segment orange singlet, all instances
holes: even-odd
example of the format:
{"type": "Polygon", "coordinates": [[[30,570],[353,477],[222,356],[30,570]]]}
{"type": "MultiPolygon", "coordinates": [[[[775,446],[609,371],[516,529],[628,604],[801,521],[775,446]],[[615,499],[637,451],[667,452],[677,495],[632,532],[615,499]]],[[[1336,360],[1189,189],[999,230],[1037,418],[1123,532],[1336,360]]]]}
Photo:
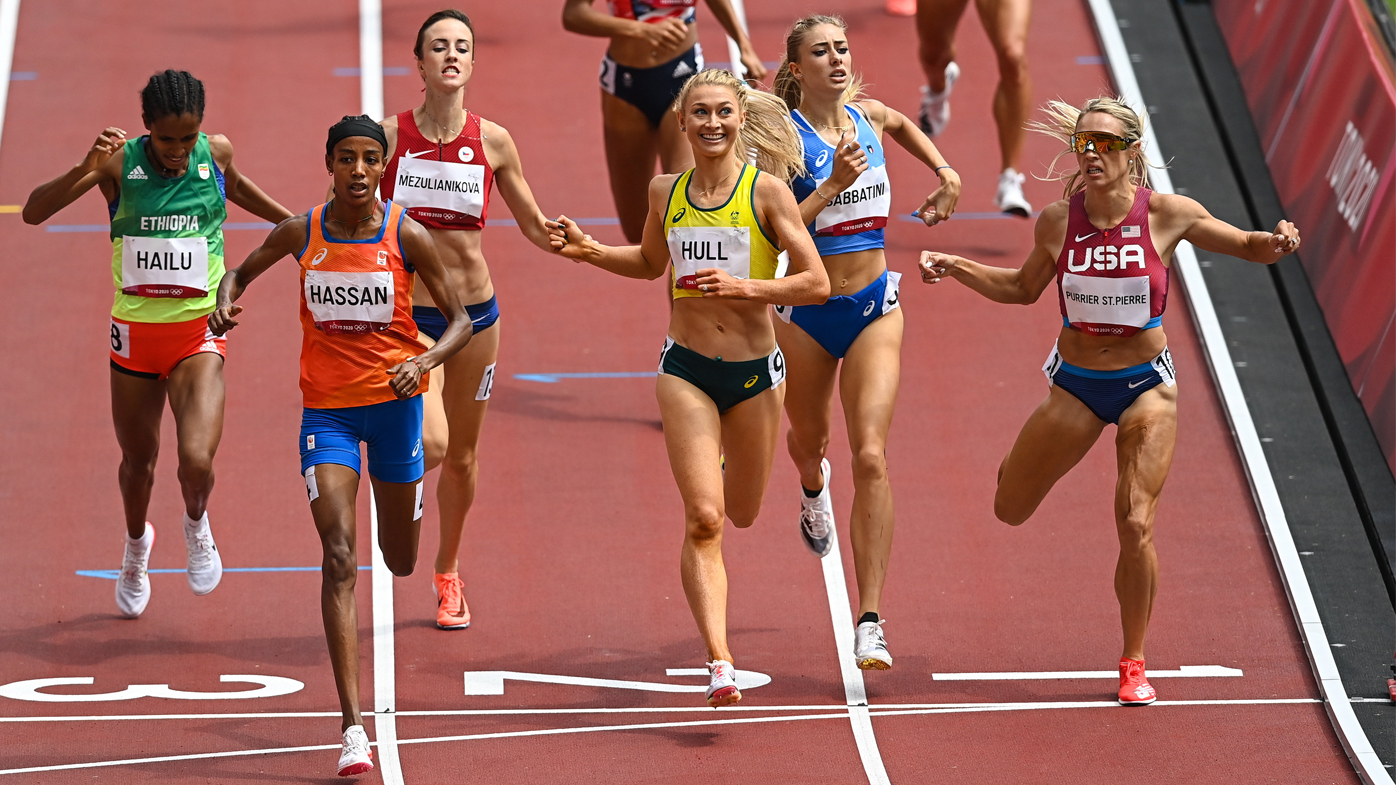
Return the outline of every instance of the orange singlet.
{"type": "MultiPolygon", "coordinates": [[[[382,228],[375,238],[351,241],[333,239],[324,232],[327,204],[314,208],[308,216],[308,243],[298,256],[302,281],[300,315],[304,336],[301,358],[301,385],[305,408],[330,409],[369,405],[395,400],[387,370],[426,351],[411,315],[413,276],[406,266],[398,234],[405,210],[390,201],[386,202],[382,228]]],[[[426,392],[429,378],[424,375],[417,393],[426,392]]]]}

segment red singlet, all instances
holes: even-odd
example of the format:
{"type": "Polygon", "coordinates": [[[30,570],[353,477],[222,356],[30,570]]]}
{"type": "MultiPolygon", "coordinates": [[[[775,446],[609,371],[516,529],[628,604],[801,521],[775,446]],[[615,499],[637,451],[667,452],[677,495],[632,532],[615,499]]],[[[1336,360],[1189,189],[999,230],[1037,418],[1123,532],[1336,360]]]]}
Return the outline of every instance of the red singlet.
{"type": "Polygon", "coordinates": [[[670,18],[678,19],[686,23],[694,22],[696,0],[608,0],[612,15],[618,18],[634,20],[650,23],[658,22],[670,18]]]}
{"type": "Polygon", "coordinates": [[[398,129],[395,151],[387,164],[380,185],[381,196],[406,208],[409,215],[428,228],[454,230],[480,230],[484,225],[493,176],[482,146],[481,117],[467,111],[465,125],[455,140],[445,145],[428,141],[421,133],[415,122],[412,109],[397,115],[398,129]]]}
{"type": "Polygon", "coordinates": [[[1057,264],[1057,279],[1061,312],[1065,325],[1088,334],[1126,336],[1160,325],[1168,294],[1169,268],[1164,265],[1151,238],[1149,223],[1149,204],[1152,191],[1139,186],[1132,209],[1116,228],[1102,230],[1092,225],[1084,207],[1085,192],[1079,192],[1071,197],[1066,237],[1057,264]]]}

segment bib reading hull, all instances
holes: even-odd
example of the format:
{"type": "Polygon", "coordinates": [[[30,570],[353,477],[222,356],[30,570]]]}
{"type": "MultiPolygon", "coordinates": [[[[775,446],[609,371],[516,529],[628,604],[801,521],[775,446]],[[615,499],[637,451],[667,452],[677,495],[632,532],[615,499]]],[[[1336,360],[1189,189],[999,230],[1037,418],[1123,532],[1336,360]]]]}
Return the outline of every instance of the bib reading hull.
{"type": "Polygon", "coordinates": [[[760,225],[754,209],[754,189],[759,170],[746,164],[726,202],[714,208],[698,208],[688,199],[687,189],[694,170],[689,170],[676,178],[665,210],[666,239],[671,258],[674,298],[701,297],[703,293],[697,290],[697,270],[718,269],[737,279],[770,280],[776,276],[779,251],[760,225]]]}
{"type": "Polygon", "coordinates": [[[697,289],[697,271],[701,269],[719,269],[738,279],[750,279],[751,257],[750,230],[746,227],[718,228],[678,227],[669,230],[668,245],[675,269],[675,288],[697,289]]]}

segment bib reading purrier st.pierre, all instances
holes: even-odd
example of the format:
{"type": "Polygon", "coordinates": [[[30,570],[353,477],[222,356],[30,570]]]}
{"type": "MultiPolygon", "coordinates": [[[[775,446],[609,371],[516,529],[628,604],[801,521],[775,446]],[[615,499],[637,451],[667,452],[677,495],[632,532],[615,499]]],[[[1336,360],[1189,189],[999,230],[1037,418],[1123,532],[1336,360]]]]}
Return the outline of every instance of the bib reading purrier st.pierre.
{"type": "Polygon", "coordinates": [[[693,169],[677,177],[671,192],[665,215],[666,237],[672,263],[673,298],[700,297],[704,293],[697,289],[697,271],[707,269],[718,269],[737,279],[769,280],[774,278],[778,263],[779,250],[760,225],[754,207],[754,187],[759,170],[749,165],[744,167],[727,201],[718,207],[707,209],[697,207],[689,200],[688,191],[693,169]]]}
{"type": "Polygon", "coordinates": [[[224,272],[222,225],[226,217],[223,174],[213,159],[207,136],[201,133],[190,154],[184,176],[164,179],[145,153],[147,137],[126,141],[117,201],[110,206],[113,280],[117,291],[111,315],[126,321],[165,323],[185,321],[211,313],[215,304],[215,289],[224,272]]]}

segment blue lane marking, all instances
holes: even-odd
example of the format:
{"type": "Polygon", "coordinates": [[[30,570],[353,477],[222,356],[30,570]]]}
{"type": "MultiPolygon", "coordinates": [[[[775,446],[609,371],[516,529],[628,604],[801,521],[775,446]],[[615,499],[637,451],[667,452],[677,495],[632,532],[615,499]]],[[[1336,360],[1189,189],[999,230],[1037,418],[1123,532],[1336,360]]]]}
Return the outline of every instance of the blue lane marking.
{"type": "Polygon", "coordinates": [[[514,374],[513,378],[519,380],[546,383],[556,383],[564,379],[621,378],[653,378],[657,376],[657,370],[648,372],[599,372],[577,373],[552,373],[514,374]]]}
{"type": "Polygon", "coordinates": [[[1091,55],[1087,56],[1080,56],[1076,57],[1076,63],[1079,65],[1102,65],[1106,63],[1106,59],[1104,56],[1096,55],[1091,55]]]}
{"type": "MultiPolygon", "coordinates": [[[[45,226],[45,231],[57,233],[81,233],[85,232],[98,233],[96,232],[107,233],[111,230],[109,224],[53,224],[45,226]]],[[[250,230],[266,230],[272,228],[274,224],[263,221],[256,221],[252,222],[226,222],[221,226],[225,230],[233,231],[250,230]]]]}
{"type": "MultiPolygon", "coordinates": [[[[384,76],[406,76],[413,72],[408,67],[396,66],[386,66],[381,69],[384,76]]],[[[333,69],[334,76],[341,77],[356,77],[361,76],[361,69],[358,67],[338,67],[333,69]]]]}
{"type": "MultiPolygon", "coordinates": [[[[322,568],[317,567],[274,567],[252,568],[224,568],[223,573],[255,573],[278,572],[318,572],[322,568]]],[[[120,570],[76,570],[77,576],[114,580],[119,578],[120,570]]],[[[186,573],[187,569],[171,569],[164,568],[146,570],[150,574],[161,574],[186,573]]],[[[367,565],[359,565],[358,570],[363,571],[373,569],[367,565]]]]}
{"type": "Polygon", "coordinates": [[[13,71],[11,75],[11,81],[30,81],[37,80],[38,76],[38,73],[33,71],[13,71]]]}
{"type": "MultiPolygon", "coordinates": [[[[1020,216],[1001,212],[957,212],[952,215],[951,220],[987,220],[1010,219],[1020,219],[1020,216]]],[[[919,217],[909,214],[899,214],[899,219],[907,222],[924,223],[919,217]]],[[[1036,217],[1041,214],[1035,211],[1031,217],[1036,217]]]]}

